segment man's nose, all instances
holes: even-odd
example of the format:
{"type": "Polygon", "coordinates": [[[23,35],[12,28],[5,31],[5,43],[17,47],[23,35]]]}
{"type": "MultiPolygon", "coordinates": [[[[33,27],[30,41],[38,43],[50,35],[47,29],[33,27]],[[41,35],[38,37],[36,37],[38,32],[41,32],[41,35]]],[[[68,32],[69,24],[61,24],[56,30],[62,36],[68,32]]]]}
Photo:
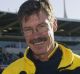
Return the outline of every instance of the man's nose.
{"type": "Polygon", "coordinates": [[[33,30],[33,32],[34,34],[39,32],[37,28],[33,30]]]}
{"type": "Polygon", "coordinates": [[[34,29],[33,33],[33,37],[36,38],[37,38],[41,35],[37,29],[34,29]]]}

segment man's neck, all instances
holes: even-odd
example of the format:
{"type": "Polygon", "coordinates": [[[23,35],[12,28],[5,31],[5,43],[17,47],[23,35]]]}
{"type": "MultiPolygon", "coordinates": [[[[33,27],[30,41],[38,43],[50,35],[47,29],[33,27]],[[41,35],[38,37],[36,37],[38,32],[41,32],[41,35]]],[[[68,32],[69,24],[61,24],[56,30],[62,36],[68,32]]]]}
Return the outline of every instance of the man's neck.
{"type": "Polygon", "coordinates": [[[48,61],[48,55],[46,54],[43,54],[39,55],[34,55],[35,59],[39,59],[41,61],[48,61]]]}

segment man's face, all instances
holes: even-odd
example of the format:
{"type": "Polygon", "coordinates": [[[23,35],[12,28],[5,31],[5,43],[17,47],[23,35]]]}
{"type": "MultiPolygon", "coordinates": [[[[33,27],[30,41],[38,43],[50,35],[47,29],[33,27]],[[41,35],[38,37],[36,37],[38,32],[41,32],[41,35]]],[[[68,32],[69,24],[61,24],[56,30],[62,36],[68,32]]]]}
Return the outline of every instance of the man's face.
{"type": "Polygon", "coordinates": [[[35,14],[31,15],[27,21],[25,20],[23,20],[22,25],[22,27],[24,34],[25,39],[28,45],[31,49],[33,52],[34,53],[38,55],[45,54],[51,49],[53,49],[51,47],[53,46],[54,42],[54,25],[56,28],[56,24],[55,22],[54,24],[55,20],[52,22],[51,23],[48,19],[48,16],[44,13],[40,11],[39,15],[35,14]]]}

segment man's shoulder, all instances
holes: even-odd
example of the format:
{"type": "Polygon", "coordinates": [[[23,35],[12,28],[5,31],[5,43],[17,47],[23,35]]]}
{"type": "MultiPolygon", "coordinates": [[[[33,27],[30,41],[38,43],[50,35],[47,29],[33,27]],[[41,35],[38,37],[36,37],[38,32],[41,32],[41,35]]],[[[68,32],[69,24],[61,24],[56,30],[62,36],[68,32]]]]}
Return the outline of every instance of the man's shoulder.
{"type": "Polygon", "coordinates": [[[24,58],[19,58],[21,59],[17,59],[15,62],[11,63],[8,67],[6,67],[2,73],[3,74],[14,74],[15,71],[15,74],[16,74],[16,71],[19,72],[18,70],[22,69],[20,68],[23,67],[24,60],[23,62],[24,58]]]}
{"type": "Polygon", "coordinates": [[[62,52],[63,56],[62,55],[63,59],[61,60],[61,64],[62,66],[67,65],[66,66],[72,63],[72,66],[71,64],[72,68],[74,67],[75,68],[79,66],[80,66],[80,55],[75,54],[71,49],[66,47],[63,45],[59,44],[59,47],[62,52]],[[66,61],[66,59],[67,59],[67,60],[66,61]],[[64,64],[65,65],[63,65],[63,64],[64,64]]]}
{"type": "Polygon", "coordinates": [[[80,55],[78,55],[74,53],[73,52],[74,58],[73,62],[75,63],[75,64],[80,66],[80,55]]]}
{"type": "Polygon", "coordinates": [[[34,63],[30,60],[28,58],[22,57],[24,58],[21,58],[12,63],[5,69],[4,70],[2,73],[3,74],[20,74],[22,72],[26,72],[27,74],[31,74],[29,73],[34,74],[35,70],[36,70],[35,67],[34,63]]]}

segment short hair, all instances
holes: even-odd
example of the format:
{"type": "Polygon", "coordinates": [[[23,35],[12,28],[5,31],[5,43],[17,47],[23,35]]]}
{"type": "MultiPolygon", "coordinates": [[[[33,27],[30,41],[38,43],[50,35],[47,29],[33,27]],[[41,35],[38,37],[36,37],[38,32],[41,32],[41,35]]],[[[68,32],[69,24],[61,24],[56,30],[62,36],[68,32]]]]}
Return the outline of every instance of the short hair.
{"type": "Polygon", "coordinates": [[[18,13],[18,18],[20,22],[21,22],[24,17],[25,16],[29,17],[31,15],[38,12],[42,9],[44,11],[46,11],[44,12],[50,16],[52,16],[53,11],[51,6],[49,2],[49,0],[28,0],[24,2],[20,7],[18,13]]]}

